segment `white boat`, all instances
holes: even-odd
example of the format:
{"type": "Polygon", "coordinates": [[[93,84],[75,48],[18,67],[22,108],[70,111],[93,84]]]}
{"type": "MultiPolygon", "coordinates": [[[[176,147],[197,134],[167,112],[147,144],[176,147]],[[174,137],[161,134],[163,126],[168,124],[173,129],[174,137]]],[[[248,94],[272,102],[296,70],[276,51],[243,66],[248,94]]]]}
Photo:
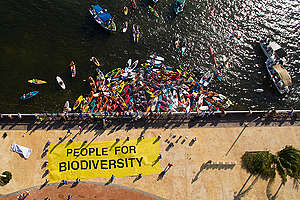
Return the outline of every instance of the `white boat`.
{"type": "Polygon", "coordinates": [[[260,46],[262,49],[265,55],[269,58],[271,58],[273,55],[275,58],[275,60],[280,59],[284,62],[287,60],[284,57],[287,55],[283,48],[278,44],[270,39],[260,40],[260,46]]]}
{"type": "Polygon", "coordinates": [[[66,89],[66,87],[62,79],[58,76],[57,75],[56,79],[59,85],[62,89],[66,89]]]}
{"type": "Polygon", "coordinates": [[[279,60],[276,61],[273,56],[272,58],[267,59],[266,64],[266,68],[270,77],[270,78],[278,92],[281,94],[285,94],[289,93],[289,86],[292,85],[292,81],[290,76],[286,69],[283,66],[283,61],[279,60]]]}

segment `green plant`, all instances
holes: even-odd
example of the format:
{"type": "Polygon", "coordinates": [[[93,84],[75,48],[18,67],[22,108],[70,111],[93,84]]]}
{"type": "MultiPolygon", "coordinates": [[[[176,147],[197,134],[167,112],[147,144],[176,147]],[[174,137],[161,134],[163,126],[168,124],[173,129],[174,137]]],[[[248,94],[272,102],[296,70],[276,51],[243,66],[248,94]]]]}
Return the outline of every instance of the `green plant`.
{"type": "Polygon", "coordinates": [[[263,178],[267,179],[275,176],[275,167],[273,163],[273,156],[270,152],[266,151],[262,151],[260,152],[245,152],[245,153],[242,157],[242,167],[246,169],[247,171],[253,175],[259,175],[263,178]]]}

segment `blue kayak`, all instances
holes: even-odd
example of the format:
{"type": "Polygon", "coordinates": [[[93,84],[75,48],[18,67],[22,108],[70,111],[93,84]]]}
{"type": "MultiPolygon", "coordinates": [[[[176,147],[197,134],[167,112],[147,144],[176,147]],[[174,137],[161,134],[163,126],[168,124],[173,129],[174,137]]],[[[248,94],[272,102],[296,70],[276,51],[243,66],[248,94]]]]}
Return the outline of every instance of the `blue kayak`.
{"type": "Polygon", "coordinates": [[[21,99],[19,100],[25,100],[30,98],[38,94],[40,92],[38,91],[32,91],[34,92],[30,92],[26,94],[25,94],[19,98],[21,99]]]}

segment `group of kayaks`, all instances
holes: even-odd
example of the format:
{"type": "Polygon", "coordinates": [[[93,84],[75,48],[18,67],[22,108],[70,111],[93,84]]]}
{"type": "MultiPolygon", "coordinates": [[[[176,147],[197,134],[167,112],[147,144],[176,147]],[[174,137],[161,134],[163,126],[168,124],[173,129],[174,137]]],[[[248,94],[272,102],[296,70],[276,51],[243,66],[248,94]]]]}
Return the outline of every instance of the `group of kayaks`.
{"type": "Polygon", "coordinates": [[[221,94],[209,90],[208,87],[214,76],[214,73],[206,72],[200,76],[194,73],[193,69],[187,66],[172,67],[164,64],[165,58],[152,54],[146,62],[139,65],[139,61],[132,62],[131,58],[123,68],[117,68],[105,74],[98,68],[96,70],[96,78],[89,76],[89,82],[91,89],[90,93],[86,96],[79,96],[74,105],[73,110],[79,110],[84,113],[105,113],[110,114],[114,113],[137,112],[198,112],[223,110],[229,107],[232,103],[228,98],[221,94]]]}
{"type": "MultiPolygon", "coordinates": [[[[33,91],[23,94],[20,98],[20,100],[25,100],[33,97],[39,93],[39,91],[33,91]]],[[[70,64],[71,77],[74,78],[76,75],[76,65],[74,61],[71,61],[70,64]]],[[[27,81],[29,82],[28,83],[34,84],[38,85],[45,84],[48,82],[42,80],[36,79],[32,79],[27,81]]],[[[66,89],[65,83],[63,81],[61,77],[57,76],[56,75],[56,79],[59,85],[62,89],[66,89]]],[[[96,64],[95,62],[97,61],[99,63],[96,58],[92,57],[91,60],[92,61],[96,64]]],[[[101,64],[97,65],[100,66],[100,65],[101,64]]]]}

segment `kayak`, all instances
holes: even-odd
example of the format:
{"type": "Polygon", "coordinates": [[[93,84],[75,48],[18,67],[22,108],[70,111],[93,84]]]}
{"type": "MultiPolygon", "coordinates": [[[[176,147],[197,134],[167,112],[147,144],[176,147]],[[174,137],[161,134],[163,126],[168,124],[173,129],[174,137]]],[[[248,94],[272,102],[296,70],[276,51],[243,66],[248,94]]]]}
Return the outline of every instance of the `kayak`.
{"type": "Polygon", "coordinates": [[[125,73],[127,73],[131,66],[132,61],[130,58],[127,62],[125,69],[125,73]]]}
{"type": "Polygon", "coordinates": [[[96,85],[94,80],[93,77],[90,76],[89,79],[90,86],[94,89],[96,89],[96,85]]]}
{"type": "Polygon", "coordinates": [[[56,79],[59,85],[62,89],[66,89],[66,87],[62,79],[58,76],[56,76],[56,79]]]}
{"type": "Polygon", "coordinates": [[[219,68],[218,63],[217,63],[215,55],[212,49],[213,48],[208,48],[210,49],[210,53],[212,57],[216,68],[219,68]]]}
{"type": "Polygon", "coordinates": [[[213,48],[208,48],[210,49],[210,53],[213,59],[215,66],[214,73],[218,80],[221,81],[220,73],[218,69],[219,67],[217,62],[216,59],[215,55],[212,49],[213,48]]]}
{"type": "Polygon", "coordinates": [[[80,105],[83,99],[83,98],[82,94],[76,101],[73,107],[73,110],[76,110],[80,105]]]}
{"type": "Polygon", "coordinates": [[[31,79],[33,80],[28,80],[29,83],[36,84],[44,84],[48,82],[42,80],[36,79],[31,79]]]}
{"type": "Polygon", "coordinates": [[[116,73],[118,73],[121,69],[122,68],[118,68],[116,69],[115,69],[109,72],[105,75],[106,79],[108,77],[114,77],[116,73]]]}
{"type": "Polygon", "coordinates": [[[154,16],[158,18],[159,18],[159,16],[157,12],[154,8],[149,5],[150,6],[148,6],[151,13],[153,13],[154,16]]]}
{"type": "Polygon", "coordinates": [[[34,92],[30,92],[26,94],[23,94],[20,98],[20,100],[25,100],[31,98],[39,93],[39,91],[32,91],[34,92]]]}
{"type": "Polygon", "coordinates": [[[132,31],[134,44],[136,41],[136,33],[137,33],[135,28],[135,24],[133,24],[132,31]]]}
{"type": "Polygon", "coordinates": [[[128,71],[128,72],[132,72],[137,66],[139,61],[137,59],[130,67],[128,71]]]}
{"type": "Polygon", "coordinates": [[[150,54],[150,58],[163,62],[165,59],[162,57],[156,55],[156,53],[155,53],[151,55],[150,54]]]}
{"type": "Polygon", "coordinates": [[[98,60],[94,57],[91,57],[90,61],[94,63],[96,66],[100,66],[100,64],[98,60]]]}
{"type": "Polygon", "coordinates": [[[128,22],[126,20],[124,23],[124,28],[122,30],[123,34],[124,33],[127,31],[128,27],[128,22]]]}
{"type": "Polygon", "coordinates": [[[136,43],[140,42],[139,41],[140,35],[139,27],[140,26],[136,25],[136,43]]]}
{"type": "Polygon", "coordinates": [[[129,10],[127,6],[124,6],[123,11],[125,16],[126,15],[127,15],[129,10]]]}
{"type": "Polygon", "coordinates": [[[74,61],[71,61],[70,65],[71,73],[72,77],[74,78],[76,75],[76,66],[74,61]]]}

